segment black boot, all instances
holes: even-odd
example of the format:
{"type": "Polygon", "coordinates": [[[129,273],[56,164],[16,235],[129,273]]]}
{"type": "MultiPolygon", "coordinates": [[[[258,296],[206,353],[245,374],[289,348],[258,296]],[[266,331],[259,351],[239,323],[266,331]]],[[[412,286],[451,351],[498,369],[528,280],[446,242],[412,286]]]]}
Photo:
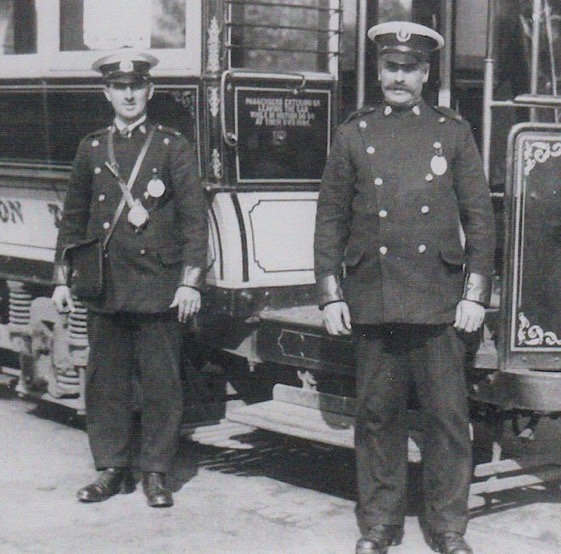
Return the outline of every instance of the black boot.
{"type": "Polygon", "coordinates": [[[101,472],[97,480],[90,484],[78,490],[77,495],[78,500],[82,502],[99,502],[104,501],[119,493],[124,494],[132,493],[135,489],[135,484],[133,476],[129,468],[107,468],[101,472]]]}
{"type": "Polygon", "coordinates": [[[433,551],[443,554],[473,554],[473,551],[464,539],[461,533],[455,532],[446,532],[436,533],[434,532],[430,534],[430,545],[433,551]]]}
{"type": "Polygon", "coordinates": [[[367,534],[358,541],[356,547],[355,554],[386,554],[390,545],[400,545],[403,537],[403,527],[400,525],[387,525],[379,524],[370,528],[367,534]]]}
{"type": "Polygon", "coordinates": [[[171,491],[165,486],[165,476],[163,473],[151,472],[143,473],[143,486],[144,492],[147,498],[147,502],[150,507],[169,507],[173,506],[173,499],[171,491]]]}

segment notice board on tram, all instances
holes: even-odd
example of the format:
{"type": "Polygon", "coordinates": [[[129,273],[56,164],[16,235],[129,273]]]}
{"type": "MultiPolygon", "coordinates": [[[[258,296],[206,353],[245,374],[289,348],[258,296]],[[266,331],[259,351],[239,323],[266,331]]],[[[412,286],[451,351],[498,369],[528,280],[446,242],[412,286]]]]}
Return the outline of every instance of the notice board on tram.
{"type": "Polygon", "coordinates": [[[514,127],[510,136],[508,150],[509,167],[505,197],[505,212],[509,215],[506,232],[504,301],[506,310],[505,338],[503,351],[506,369],[520,368],[552,370],[561,368],[561,125],[524,123],[514,127]]]}
{"type": "Polygon", "coordinates": [[[315,89],[296,90],[287,87],[271,88],[238,85],[235,89],[235,117],[237,142],[236,155],[236,168],[239,183],[248,183],[319,182],[326,160],[330,142],[331,91],[315,89]]]}

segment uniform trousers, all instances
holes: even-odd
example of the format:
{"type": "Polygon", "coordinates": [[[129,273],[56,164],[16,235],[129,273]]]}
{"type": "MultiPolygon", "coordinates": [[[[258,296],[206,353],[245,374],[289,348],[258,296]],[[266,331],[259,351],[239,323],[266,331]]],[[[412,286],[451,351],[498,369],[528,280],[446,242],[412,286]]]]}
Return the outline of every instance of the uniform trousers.
{"type": "Polygon", "coordinates": [[[472,472],[472,462],[467,393],[464,371],[465,344],[452,325],[393,324],[374,326],[358,326],[359,334],[357,356],[357,404],[355,438],[358,494],[357,515],[359,526],[364,533],[375,524],[403,525],[406,507],[408,456],[408,398],[411,387],[415,386],[423,428],[421,450],[422,459],[424,511],[419,517],[434,532],[454,531],[464,534],[468,519],[467,501],[472,472]]]}
{"type": "Polygon", "coordinates": [[[176,314],[153,315],[120,313],[114,314],[97,313],[90,311],[88,315],[88,336],[90,344],[90,351],[86,382],[86,420],[88,435],[96,469],[100,470],[110,467],[127,468],[133,463],[134,421],[135,410],[139,395],[141,412],[141,443],[138,461],[141,472],[168,472],[177,450],[183,411],[183,404],[180,368],[182,345],[181,328],[176,314]],[[134,379],[139,383],[140,395],[135,394],[134,379]]]}

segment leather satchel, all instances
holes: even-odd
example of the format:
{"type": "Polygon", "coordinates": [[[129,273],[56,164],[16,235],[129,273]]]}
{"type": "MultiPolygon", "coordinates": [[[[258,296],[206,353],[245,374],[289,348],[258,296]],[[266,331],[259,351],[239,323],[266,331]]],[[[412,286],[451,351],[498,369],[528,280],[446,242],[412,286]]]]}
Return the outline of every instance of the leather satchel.
{"type": "Polygon", "coordinates": [[[100,297],[103,291],[103,274],[104,246],[101,239],[95,238],[66,247],[64,255],[69,264],[70,270],[70,286],[73,293],[81,300],[94,300],[100,297]]]}

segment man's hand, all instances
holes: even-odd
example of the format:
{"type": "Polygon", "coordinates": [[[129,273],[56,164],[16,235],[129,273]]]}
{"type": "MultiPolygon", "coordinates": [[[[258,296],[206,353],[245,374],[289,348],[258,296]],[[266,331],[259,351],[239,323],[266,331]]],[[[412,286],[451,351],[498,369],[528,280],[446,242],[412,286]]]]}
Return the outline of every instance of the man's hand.
{"type": "Polygon", "coordinates": [[[178,308],[178,321],[184,323],[201,309],[201,295],[199,291],[189,286],[180,286],[177,290],[173,301],[169,308],[178,308]]]}
{"type": "Polygon", "coordinates": [[[347,303],[342,301],[326,304],[323,310],[323,320],[329,334],[334,335],[349,335],[351,332],[351,321],[350,312],[347,303]]]}
{"type": "Polygon", "coordinates": [[[61,313],[75,312],[75,307],[69,287],[65,285],[57,285],[54,290],[51,298],[57,310],[61,313]]]}
{"type": "Polygon", "coordinates": [[[456,316],[454,326],[458,330],[466,332],[473,332],[478,330],[484,321],[485,313],[485,308],[481,305],[475,302],[467,300],[461,300],[458,304],[456,310],[456,316]]]}

